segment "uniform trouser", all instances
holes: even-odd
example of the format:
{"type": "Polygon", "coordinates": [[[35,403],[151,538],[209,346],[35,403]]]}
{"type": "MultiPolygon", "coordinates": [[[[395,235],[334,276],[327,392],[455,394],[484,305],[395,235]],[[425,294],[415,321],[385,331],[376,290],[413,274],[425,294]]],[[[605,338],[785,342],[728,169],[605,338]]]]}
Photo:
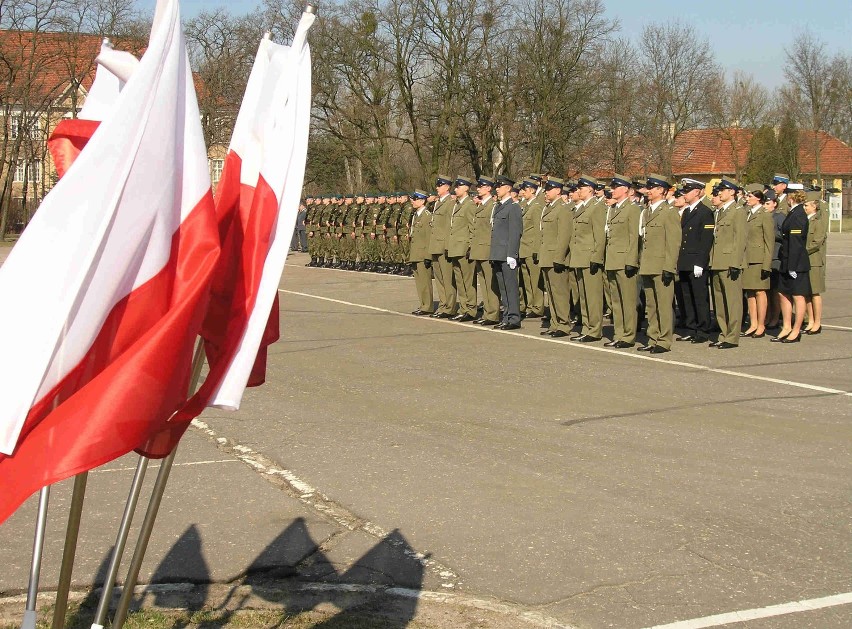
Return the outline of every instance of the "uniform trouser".
{"type": "Polygon", "coordinates": [[[690,335],[702,338],[708,337],[711,329],[711,324],[709,302],[709,287],[706,275],[695,278],[692,272],[679,272],[682,301],[684,324],[690,335]]]}
{"type": "Polygon", "coordinates": [[[302,252],[308,251],[308,247],[307,234],[306,229],[298,229],[299,245],[302,252]]]}
{"type": "Polygon", "coordinates": [[[502,319],[502,323],[515,324],[520,324],[519,290],[518,273],[518,268],[512,269],[506,261],[492,261],[492,266],[497,280],[501,303],[504,311],[502,319]]]}
{"type": "Polygon", "coordinates": [[[582,322],[582,334],[600,338],[602,334],[603,304],[603,280],[604,274],[601,269],[592,275],[590,268],[574,268],[572,270],[576,278],[580,302],[582,322]]]}
{"type": "Polygon", "coordinates": [[[458,299],[459,313],[475,317],[477,309],[474,268],[474,264],[465,257],[457,257],[451,259],[454,280],[458,295],[458,299]]]}
{"type": "Polygon", "coordinates": [[[521,260],[520,269],[520,278],[521,290],[520,295],[521,311],[529,313],[536,316],[541,316],[543,312],[544,303],[544,298],[542,288],[542,274],[540,266],[532,261],[532,257],[527,257],[521,260]]]}
{"type": "Polygon", "coordinates": [[[310,237],[309,236],[307,249],[312,259],[318,256],[318,243],[319,239],[316,234],[310,237]]]}
{"type": "Polygon", "coordinates": [[[743,311],[742,300],[742,279],[741,275],[735,280],[731,279],[728,269],[721,271],[712,271],[713,295],[717,321],[721,330],[717,341],[738,345],[741,328],[743,311]]]}
{"type": "Polygon", "coordinates": [[[636,305],[638,289],[638,280],[637,276],[628,277],[623,269],[606,271],[607,280],[606,284],[609,288],[610,300],[614,328],[613,341],[624,341],[630,343],[634,343],[637,330],[637,314],[636,305]]]}
{"type": "Polygon", "coordinates": [[[366,240],[363,235],[358,235],[356,239],[356,259],[363,263],[366,259],[366,250],[365,246],[366,240]]]}
{"type": "Polygon", "coordinates": [[[569,297],[571,308],[571,312],[575,314],[579,318],[581,318],[580,313],[580,309],[579,290],[576,275],[570,270],[568,271],[569,297]]]}
{"type": "Polygon", "coordinates": [[[432,313],[434,309],[433,298],[432,275],[432,268],[427,268],[424,261],[411,262],[414,270],[414,281],[420,304],[419,309],[424,312],[432,313]]]}
{"type": "Polygon", "coordinates": [[[556,272],[552,267],[542,269],[545,286],[550,300],[550,331],[561,331],[569,334],[573,328],[570,322],[570,308],[569,271],[556,272]]]}
{"type": "Polygon", "coordinates": [[[483,314],[482,318],[491,321],[500,321],[500,296],[498,283],[492,267],[489,261],[475,261],[475,274],[479,281],[477,283],[481,289],[481,293],[483,304],[483,314]]]}
{"type": "Polygon", "coordinates": [[[641,275],[646,304],[646,317],[648,321],[647,335],[649,345],[657,345],[665,349],[671,349],[673,334],[673,313],[674,281],[670,282],[668,286],[664,284],[661,274],[656,275],[641,275]]]}
{"type": "Polygon", "coordinates": [[[444,252],[444,254],[432,254],[432,263],[433,271],[438,287],[438,296],[439,304],[437,312],[448,314],[456,314],[457,298],[455,284],[453,280],[453,270],[452,265],[444,252]]]}

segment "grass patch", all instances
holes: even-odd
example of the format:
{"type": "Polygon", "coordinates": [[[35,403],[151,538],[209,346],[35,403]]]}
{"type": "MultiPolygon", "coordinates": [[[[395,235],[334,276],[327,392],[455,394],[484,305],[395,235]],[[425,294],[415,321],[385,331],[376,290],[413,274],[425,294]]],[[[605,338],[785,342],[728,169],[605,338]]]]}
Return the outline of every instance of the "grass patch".
{"type": "MultiPolygon", "coordinates": [[[[397,629],[402,626],[412,629],[431,629],[433,625],[426,625],[416,621],[406,621],[401,626],[400,621],[357,610],[337,612],[309,611],[295,613],[273,610],[243,610],[233,611],[213,609],[204,609],[195,611],[183,610],[164,610],[145,609],[129,613],[124,629],[312,629],[316,628],[329,629],[397,629]]],[[[68,609],[65,625],[66,629],[89,629],[96,609],[73,604],[68,609]]],[[[53,605],[40,608],[37,629],[49,629],[52,621],[53,605]]],[[[0,622],[0,629],[18,629],[19,625],[0,622]]]]}

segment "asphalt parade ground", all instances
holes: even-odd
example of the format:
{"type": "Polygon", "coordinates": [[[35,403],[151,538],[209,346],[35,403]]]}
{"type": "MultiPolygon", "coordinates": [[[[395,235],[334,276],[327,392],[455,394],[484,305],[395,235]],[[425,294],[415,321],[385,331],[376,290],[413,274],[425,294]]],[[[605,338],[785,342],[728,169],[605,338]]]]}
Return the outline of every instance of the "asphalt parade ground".
{"type": "MultiPolygon", "coordinates": [[[[707,627],[847,629],[852,621],[852,235],[830,234],[823,332],[792,345],[747,338],[733,351],[679,342],[663,357],[542,337],[538,320],[525,320],[520,331],[503,331],[407,314],[417,306],[412,278],[305,267],[306,255],[292,254],[280,285],[282,339],[270,349],[267,385],[248,392],[239,413],[206,412],[182,442],[142,573],[142,582],[171,583],[148,591],[151,605],[220,605],[236,591],[257,605],[302,607],[324,603],[342,611],[365,603],[393,609],[394,627],[539,627],[692,629],[707,627]]],[[[73,585],[80,596],[101,579],[137,460],[131,455],[91,472],[73,585]]],[[[9,603],[26,590],[37,499],[32,498],[0,528],[0,594],[9,603]]],[[[54,487],[41,584],[55,589],[71,483],[63,482],[54,487]]]]}

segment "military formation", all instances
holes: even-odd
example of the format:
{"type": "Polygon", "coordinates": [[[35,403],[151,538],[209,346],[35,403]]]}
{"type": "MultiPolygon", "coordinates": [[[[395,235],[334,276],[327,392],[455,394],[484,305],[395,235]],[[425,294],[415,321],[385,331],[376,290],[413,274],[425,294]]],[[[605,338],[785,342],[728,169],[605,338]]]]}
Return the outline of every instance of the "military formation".
{"type": "Polygon", "coordinates": [[[586,174],[570,180],[536,173],[518,182],[504,175],[474,177],[437,175],[434,191],[308,197],[305,201],[310,266],[414,276],[419,304],[413,314],[511,330],[520,328],[523,319],[541,319],[541,335],[587,343],[605,340],[605,346],[658,354],[670,352],[676,340],[720,349],[736,349],[743,338],[762,338],[775,329],[772,342],[791,343],[821,332],[828,212],[822,193],[777,173],[770,183],[743,186],[727,176],[712,185],[689,177],[676,183],[659,174],[634,179],[618,174],[600,179],[586,174]],[[612,321],[612,338],[604,339],[604,319],[612,321]],[[647,340],[637,345],[637,337],[644,322],[647,340]]]}

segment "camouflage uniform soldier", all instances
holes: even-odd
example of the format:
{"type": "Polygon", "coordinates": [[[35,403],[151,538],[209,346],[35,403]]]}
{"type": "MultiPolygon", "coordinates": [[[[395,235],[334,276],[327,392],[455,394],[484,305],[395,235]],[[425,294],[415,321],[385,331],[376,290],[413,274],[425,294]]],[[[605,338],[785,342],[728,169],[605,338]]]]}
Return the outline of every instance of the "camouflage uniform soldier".
{"type": "Polygon", "coordinates": [[[397,232],[402,260],[402,274],[410,276],[413,274],[413,268],[407,263],[410,259],[411,243],[411,227],[414,209],[410,200],[406,200],[406,198],[403,194],[400,198],[403,202],[401,206],[400,216],[397,225],[397,232]]]}
{"type": "Polygon", "coordinates": [[[320,239],[318,252],[319,266],[325,267],[330,266],[332,253],[331,244],[331,230],[330,223],[333,211],[332,198],[329,196],[323,198],[323,204],[322,209],[319,215],[319,229],[320,239]]]}
{"type": "Polygon", "coordinates": [[[354,196],[350,195],[346,198],[345,212],[341,221],[343,226],[341,241],[341,256],[343,261],[342,268],[349,270],[354,270],[355,266],[356,253],[355,231],[356,217],[359,210],[358,206],[354,202],[354,196]]]}

